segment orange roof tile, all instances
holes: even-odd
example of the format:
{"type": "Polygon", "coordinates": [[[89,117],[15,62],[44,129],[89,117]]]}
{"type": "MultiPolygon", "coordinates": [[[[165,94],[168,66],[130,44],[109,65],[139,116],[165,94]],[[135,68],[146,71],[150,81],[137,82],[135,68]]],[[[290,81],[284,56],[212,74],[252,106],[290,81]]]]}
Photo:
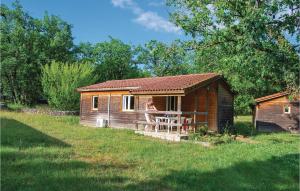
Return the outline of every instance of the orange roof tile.
{"type": "Polygon", "coordinates": [[[203,74],[195,74],[183,75],[173,76],[159,77],[141,78],[121,80],[113,80],[88,86],[78,88],[77,90],[81,92],[82,91],[98,91],[121,90],[129,90],[133,94],[145,93],[162,92],[162,91],[169,92],[183,91],[186,89],[191,88],[196,85],[207,82],[211,80],[218,79],[222,77],[215,73],[205,73],[203,74]]]}
{"type": "Polygon", "coordinates": [[[256,101],[257,103],[273,99],[280,97],[281,97],[285,96],[289,94],[288,92],[280,92],[278,93],[277,93],[266,96],[255,99],[255,103],[256,101]]]}

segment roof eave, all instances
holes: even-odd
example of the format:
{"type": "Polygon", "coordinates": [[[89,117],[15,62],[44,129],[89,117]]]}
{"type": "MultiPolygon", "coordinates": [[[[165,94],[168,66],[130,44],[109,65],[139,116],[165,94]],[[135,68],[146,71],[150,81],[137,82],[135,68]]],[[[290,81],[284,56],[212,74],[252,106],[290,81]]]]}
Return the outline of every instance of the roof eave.
{"type": "Polygon", "coordinates": [[[125,91],[129,91],[140,88],[138,87],[123,87],[121,88],[78,88],[77,91],[80,92],[86,92],[101,91],[123,91],[121,90],[125,91]]]}
{"type": "Polygon", "coordinates": [[[184,93],[185,93],[183,89],[179,89],[181,90],[167,90],[151,91],[132,91],[131,94],[136,95],[167,95],[180,94],[184,95],[184,93]]]}
{"type": "Polygon", "coordinates": [[[189,86],[184,89],[185,94],[187,94],[197,89],[208,85],[215,81],[216,81],[222,78],[222,76],[218,75],[216,76],[208,79],[197,83],[189,86]]]}
{"type": "Polygon", "coordinates": [[[271,96],[273,95],[266,96],[259,98],[255,99],[255,102],[256,104],[259,103],[266,101],[267,101],[281,97],[288,95],[290,94],[287,92],[283,92],[277,95],[275,95],[271,96]]]}

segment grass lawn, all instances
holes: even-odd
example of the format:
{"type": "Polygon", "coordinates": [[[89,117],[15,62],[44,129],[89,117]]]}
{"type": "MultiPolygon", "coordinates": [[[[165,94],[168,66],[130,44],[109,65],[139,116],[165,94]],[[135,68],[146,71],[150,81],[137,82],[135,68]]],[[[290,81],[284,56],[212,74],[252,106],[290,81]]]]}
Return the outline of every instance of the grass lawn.
{"type": "MultiPolygon", "coordinates": [[[[137,135],[129,130],[105,129],[98,129],[83,127],[78,124],[78,117],[56,117],[10,112],[0,112],[1,116],[1,190],[20,190],[24,191],[35,190],[81,190],[162,190],[166,191],[171,190],[266,190],[274,191],[279,190],[299,190],[299,136],[286,133],[268,134],[259,134],[252,137],[254,143],[234,142],[207,148],[197,144],[189,143],[175,143],[137,135]]],[[[239,117],[237,124],[238,128],[246,128],[252,118],[246,117],[239,117]]]]}

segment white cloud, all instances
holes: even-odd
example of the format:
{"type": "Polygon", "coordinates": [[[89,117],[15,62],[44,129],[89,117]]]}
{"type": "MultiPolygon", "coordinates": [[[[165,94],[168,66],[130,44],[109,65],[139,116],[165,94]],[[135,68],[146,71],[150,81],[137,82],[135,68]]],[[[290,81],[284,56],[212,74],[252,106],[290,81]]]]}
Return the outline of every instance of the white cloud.
{"type": "Polygon", "coordinates": [[[147,4],[150,6],[155,7],[160,7],[165,5],[165,1],[161,1],[157,2],[153,1],[151,1],[147,4]]]}
{"type": "Polygon", "coordinates": [[[120,7],[124,8],[125,6],[126,5],[131,3],[133,1],[129,0],[112,0],[112,4],[117,7],[120,7]]]}
{"type": "Polygon", "coordinates": [[[172,23],[164,18],[160,16],[155,12],[146,11],[141,8],[132,0],[111,0],[112,4],[116,7],[119,7],[125,9],[130,9],[137,17],[133,20],[137,23],[149,29],[151,29],[157,31],[162,31],[172,33],[180,34],[181,32],[180,28],[176,26],[172,23]]]}
{"type": "Polygon", "coordinates": [[[145,12],[141,14],[140,14],[134,21],[149,29],[152,29],[156,31],[160,31],[162,30],[166,32],[173,33],[180,33],[180,28],[176,26],[172,23],[166,20],[154,12],[145,12]]]}
{"type": "Polygon", "coordinates": [[[144,11],[132,0],[112,0],[112,4],[116,7],[125,8],[132,10],[134,14],[140,14],[144,11]]]}

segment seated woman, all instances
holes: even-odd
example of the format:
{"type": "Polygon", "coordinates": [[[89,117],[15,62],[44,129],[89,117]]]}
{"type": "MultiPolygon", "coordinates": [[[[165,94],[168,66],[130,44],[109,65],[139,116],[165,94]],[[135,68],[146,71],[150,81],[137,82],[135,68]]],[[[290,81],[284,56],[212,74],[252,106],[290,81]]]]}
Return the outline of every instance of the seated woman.
{"type": "MultiPolygon", "coordinates": [[[[152,114],[151,116],[150,114],[146,112],[149,111],[157,111],[156,107],[155,107],[151,98],[149,99],[148,100],[145,106],[145,112],[146,110],[145,115],[146,121],[149,123],[151,123],[155,122],[155,120],[152,114]]],[[[150,125],[147,124],[145,127],[145,131],[149,130],[148,128],[150,127],[154,128],[152,127],[154,126],[150,125]]],[[[158,127],[156,124],[155,129],[158,127]]]]}

